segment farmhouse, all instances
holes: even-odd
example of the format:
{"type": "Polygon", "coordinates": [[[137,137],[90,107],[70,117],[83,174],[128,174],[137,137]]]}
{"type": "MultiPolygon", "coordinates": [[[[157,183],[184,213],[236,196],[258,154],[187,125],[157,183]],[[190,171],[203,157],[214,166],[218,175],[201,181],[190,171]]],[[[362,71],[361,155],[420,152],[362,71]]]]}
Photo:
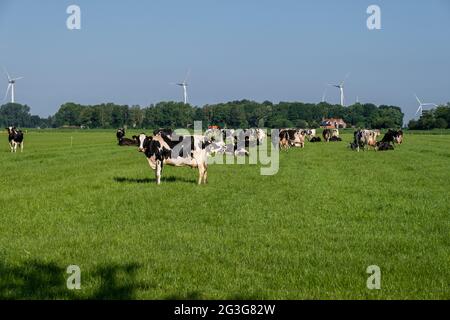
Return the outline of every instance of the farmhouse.
{"type": "Polygon", "coordinates": [[[347,128],[347,124],[346,123],[343,119],[339,118],[331,118],[327,119],[323,118],[321,123],[321,127],[325,129],[332,129],[347,128]]]}

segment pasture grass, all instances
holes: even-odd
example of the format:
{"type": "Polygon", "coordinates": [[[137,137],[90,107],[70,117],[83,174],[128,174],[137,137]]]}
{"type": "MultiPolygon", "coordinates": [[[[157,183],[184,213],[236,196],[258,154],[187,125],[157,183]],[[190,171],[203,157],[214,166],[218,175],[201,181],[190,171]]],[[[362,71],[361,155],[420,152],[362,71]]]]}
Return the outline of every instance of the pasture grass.
{"type": "Polygon", "coordinates": [[[5,133],[1,133],[0,167],[0,298],[5,299],[450,299],[450,135],[406,135],[405,143],[392,152],[352,152],[347,147],[352,135],[345,133],[343,143],[307,143],[305,150],[293,149],[281,153],[279,174],[261,177],[259,165],[210,165],[209,170],[209,185],[196,186],[197,170],[165,167],[162,186],[157,186],[143,154],[132,148],[117,147],[114,130],[93,132],[31,131],[25,136],[25,153],[9,154],[5,133]],[[77,264],[82,271],[81,290],[71,291],[66,288],[66,267],[77,264]],[[366,267],[378,265],[382,272],[382,290],[367,290],[366,267]]]}

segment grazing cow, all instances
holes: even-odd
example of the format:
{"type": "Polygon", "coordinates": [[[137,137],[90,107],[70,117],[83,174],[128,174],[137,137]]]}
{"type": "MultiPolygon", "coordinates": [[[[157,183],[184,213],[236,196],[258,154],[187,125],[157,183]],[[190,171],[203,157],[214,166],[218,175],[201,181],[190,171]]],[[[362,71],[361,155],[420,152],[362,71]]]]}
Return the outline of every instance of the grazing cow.
{"type": "Polygon", "coordinates": [[[321,142],[323,140],[319,137],[314,137],[312,138],[311,138],[310,142],[313,143],[321,142]]]}
{"type": "Polygon", "coordinates": [[[125,129],[121,128],[119,128],[116,133],[116,136],[118,140],[118,145],[121,146],[137,146],[139,145],[139,141],[137,136],[133,136],[132,139],[126,138],[125,135],[126,134],[125,129]]]}
{"type": "Polygon", "coordinates": [[[199,172],[199,177],[198,184],[207,184],[207,157],[208,153],[207,146],[211,143],[205,136],[184,136],[168,135],[163,132],[159,132],[151,138],[142,133],[139,138],[140,144],[138,150],[146,155],[150,167],[155,170],[156,178],[156,183],[160,186],[163,166],[168,165],[178,167],[187,166],[193,168],[198,168],[199,172]]]}
{"type": "Polygon", "coordinates": [[[17,147],[20,146],[21,150],[21,152],[23,152],[24,144],[24,136],[22,131],[21,130],[17,130],[16,127],[7,127],[9,128],[5,128],[8,132],[8,139],[11,151],[13,153],[17,152],[17,147]]]}
{"type": "Polygon", "coordinates": [[[325,142],[336,141],[342,141],[342,139],[340,139],[339,130],[337,129],[324,129],[323,134],[322,133],[325,142]]]}

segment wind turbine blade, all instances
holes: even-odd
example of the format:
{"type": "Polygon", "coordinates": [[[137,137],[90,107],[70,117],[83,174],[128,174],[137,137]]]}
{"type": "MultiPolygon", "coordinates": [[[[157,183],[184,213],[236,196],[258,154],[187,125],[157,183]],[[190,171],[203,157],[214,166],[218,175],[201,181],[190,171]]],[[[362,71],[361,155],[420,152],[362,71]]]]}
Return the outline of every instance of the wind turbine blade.
{"type": "Polygon", "coordinates": [[[418,101],[421,106],[422,104],[422,103],[416,94],[415,93],[415,97],[417,101],[418,101]]]}
{"type": "Polygon", "coordinates": [[[15,81],[20,80],[25,78],[23,77],[17,77],[19,78],[12,79],[12,81],[15,81]]]}
{"type": "Polygon", "coordinates": [[[4,97],[3,101],[6,101],[8,95],[11,87],[11,83],[10,85],[9,83],[4,97]]]}
{"type": "Polygon", "coordinates": [[[418,114],[422,115],[423,111],[423,105],[421,105],[423,104],[419,105],[418,110],[417,109],[416,116],[418,114]]]}
{"type": "Polygon", "coordinates": [[[5,72],[7,76],[9,81],[11,81],[11,78],[7,70],[5,69],[7,68],[2,67],[3,71],[5,72]]]}
{"type": "Polygon", "coordinates": [[[183,83],[186,84],[191,72],[191,71],[190,67],[187,72],[186,76],[183,83]]]}

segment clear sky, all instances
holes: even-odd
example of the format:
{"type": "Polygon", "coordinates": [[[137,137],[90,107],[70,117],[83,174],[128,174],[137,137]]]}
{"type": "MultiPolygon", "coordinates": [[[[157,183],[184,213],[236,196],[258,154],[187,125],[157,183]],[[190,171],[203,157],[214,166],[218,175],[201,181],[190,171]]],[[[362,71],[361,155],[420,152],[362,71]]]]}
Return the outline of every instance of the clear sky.
{"type": "MultiPolygon", "coordinates": [[[[55,112],[62,103],[70,101],[85,104],[108,102],[144,106],[163,100],[182,100],[182,89],[168,84],[182,80],[191,67],[189,95],[191,103],[199,106],[243,98],[256,100],[320,102],[327,83],[336,83],[352,72],[346,84],[346,104],[353,103],[358,95],[360,101],[401,106],[409,120],[418,108],[412,93],[417,93],[425,102],[444,103],[450,101],[450,0],[341,0],[193,0],[189,1],[173,0],[107,0],[0,0],[0,65],[5,66],[13,76],[25,76],[16,86],[16,102],[31,105],[33,114],[46,116],[55,112]],[[370,31],[366,28],[367,7],[374,3],[381,7],[382,30],[370,31]],[[66,27],[67,7],[72,4],[81,6],[81,30],[69,31],[66,27]]],[[[338,89],[328,88],[327,99],[330,103],[339,103],[338,89]]],[[[6,90],[6,76],[0,75],[0,99],[6,90]]]]}

